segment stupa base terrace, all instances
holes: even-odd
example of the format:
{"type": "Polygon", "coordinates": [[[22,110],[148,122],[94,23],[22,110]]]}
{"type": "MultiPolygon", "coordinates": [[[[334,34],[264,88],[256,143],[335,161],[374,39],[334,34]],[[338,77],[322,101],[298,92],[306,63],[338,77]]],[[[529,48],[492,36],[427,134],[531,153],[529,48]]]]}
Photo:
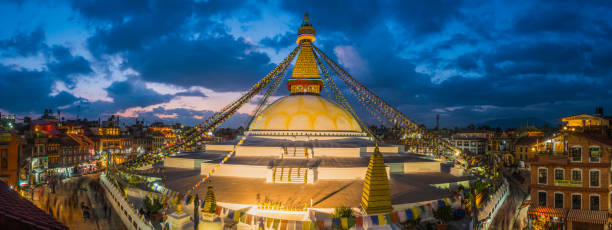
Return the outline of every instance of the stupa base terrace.
{"type": "MultiPolygon", "coordinates": [[[[249,137],[237,150],[235,154],[220,167],[216,169],[215,174],[209,179],[215,188],[217,200],[221,206],[231,205],[235,208],[256,207],[265,202],[279,204],[286,209],[301,210],[305,207],[318,210],[323,213],[333,212],[333,208],[343,206],[358,208],[360,204],[364,181],[370,156],[374,150],[373,141],[361,138],[353,138],[329,141],[324,140],[298,141],[249,137]]],[[[464,176],[462,169],[447,167],[446,163],[415,154],[405,153],[399,145],[378,146],[385,158],[385,164],[390,186],[391,199],[394,209],[404,209],[420,203],[446,198],[453,195],[445,188],[453,188],[461,184],[467,188],[472,176],[464,176]]],[[[234,145],[233,141],[206,146],[207,152],[184,153],[165,159],[164,164],[166,168],[166,186],[171,190],[183,193],[187,191],[222,160],[234,145]]],[[[205,195],[207,189],[197,189],[201,198],[205,195]]]]}

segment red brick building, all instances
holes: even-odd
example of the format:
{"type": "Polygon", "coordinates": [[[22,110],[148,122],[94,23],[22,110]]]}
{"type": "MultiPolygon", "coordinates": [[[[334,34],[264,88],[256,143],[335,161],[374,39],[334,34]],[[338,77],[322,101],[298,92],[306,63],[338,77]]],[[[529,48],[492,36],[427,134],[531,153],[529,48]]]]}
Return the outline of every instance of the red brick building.
{"type": "Polygon", "coordinates": [[[565,132],[547,139],[532,148],[543,149],[530,161],[531,167],[531,205],[528,212],[532,226],[536,229],[547,229],[551,227],[555,229],[563,229],[564,225],[568,229],[604,229],[608,224],[608,215],[612,201],[610,197],[610,178],[612,141],[606,138],[589,135],[585,133],[565,132]]]}

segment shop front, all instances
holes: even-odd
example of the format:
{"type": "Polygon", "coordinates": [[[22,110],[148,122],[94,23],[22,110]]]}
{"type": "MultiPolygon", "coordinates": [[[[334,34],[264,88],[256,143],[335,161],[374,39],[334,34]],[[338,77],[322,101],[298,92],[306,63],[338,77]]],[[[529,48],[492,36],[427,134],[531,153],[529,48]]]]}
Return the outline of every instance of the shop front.
{"type": "Polygon", "coordinates": [[[571,209],[568,214],[568,230],[604,230],[608,223],[608,211],[577,210],[571,209]]]}
{"type": "Polygon", "coordinates": [[[44,183],[46,183],[48,178],[48,173],[47,171],[49,162],[48,157],[34,157],[32,158],[31,167],[31,171],[30,180],[32,185],[36,185],[44,183]]]}
{"type": "Polygon", "coordinates": [[[71,177],[74,173],[74,168],[72,167],[58,167],[53,169],[53,172],[61,178],[67,178],[71,177]]]}
{"type": "Polygon", "coordinates": [[[564,230],[568,229],[566,225],[567,213],[569,212],[565,209],[536,206],[530,206],[528,212],[529,222],[532,229],[537,230],[564,230]]]}
{"type": "Polygon", "coordinates": [[[78,165],[78,171],[82,174],[86,174],[91,173],[97,170],[98,169],[97,165],[98,165],[96,161],[93,161],[89,162],[85,162],[78,165]]]}

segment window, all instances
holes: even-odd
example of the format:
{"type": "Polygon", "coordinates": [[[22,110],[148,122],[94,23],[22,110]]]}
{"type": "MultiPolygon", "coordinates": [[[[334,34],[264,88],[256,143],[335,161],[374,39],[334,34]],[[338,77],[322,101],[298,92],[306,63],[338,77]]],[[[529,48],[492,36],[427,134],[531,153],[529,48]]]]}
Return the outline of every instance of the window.
{"type": "Polygon", "coordinates": [[[541,191],[539,192],[538,193],[538,205],[541,206],[546,206],[546,201],[547,203],[546,197],[547,199],[547,193],[545,191],[541,191]]]}
{"type": "Polygon", "coordinates": [[[573,147],[571,147],[570,150],[571,161],[576,162],[580,162],[582,157],[581,147],[577,146],[573,147]]]}
{"type": "Polygon", "coordinates": [[[562,169],[555,169],[554,172],[554,179],[557,180],[564,180],[564,170],[562,169]]]}
{"type": "Polygon", "coordinates": [[[564,203],[563,199],[564,197],[563,193],[555,193],[554,196],[554,202],[555,208],[563,208],[563,203],[564,203]]]}
{"type": "Polygon", "coordinates": [[[599,201],[600,203],[599,195],[592,195],[589,197],[590,203],[590,210],[598,211],[600,210],[599,205],[600,207],[599,201]]]}
{"type": "Polygon", "coordinates": [[[539,168],[538,171],[538,184],[547,184],[547,169],[545,168],[539,168]]]}
{"type": "Polygon", "coordinates": [[[572,209],[581,209],[581,195],[579,194],[572,194],[572,209]]]}
{"type": "Polygon", "coordinates": [[[8,168],[8,150],[6,149],[2,149],[1,156],[1,167],[5,169],[8,168]]]}
{"type": "Polygon", "coordinates": [[[591,170],[590,173],[590,187],[599,187],[600,185],[600,174],[598,170],[591,170]]]}
{"type": "Polygon", "coordinates": [[[591,162],[600,162],[600,148],[596,146],[594,147],[590,147],[589,152],[590,163],[591,162]]]}
{"type": "Polygon", "coordinates": [[[583,172],[579,169],[572,169],[572,176],[571,180],[574,181],[582,181],[581,175],[582,173],[583,172]]]}

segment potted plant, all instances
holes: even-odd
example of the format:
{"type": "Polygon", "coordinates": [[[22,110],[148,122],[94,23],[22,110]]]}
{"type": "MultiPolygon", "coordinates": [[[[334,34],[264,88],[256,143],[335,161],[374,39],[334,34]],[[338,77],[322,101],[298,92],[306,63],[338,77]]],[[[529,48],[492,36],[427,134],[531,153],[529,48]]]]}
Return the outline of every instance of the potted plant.
{"type": "Polygon", "coordinates": [[[161,220],[161,214],[160,212],[163,207],[162,202],[158,199],[150,199],[149,197],[145,197],[143,205],[143,208],[147,211],[149,219],[157,221],[161,220]]]}
{"type": "MultiPolygon", "coordinates": [[[[334,211],[335,212],[330,215],[331,218],[345,218],[353,217],[355,216],[353,210],[349,207],[341,206],[335,208],[334,211]]],[[[353,226],[346,226],[349,228],[343,228],[341,225],[340,228],[335,227],[335,229],[349,229],[353,226]]]]}
{"type": "Polygon", "coordinates": [[[434,213],[434,217],[439,220],[439,222],[436,226],[437,230],[447,230],[448,228],[448,224],[446,223],[451,220],[453,215],[453,211],[451,207],[447,205],[437,209],[434,213]]]}

